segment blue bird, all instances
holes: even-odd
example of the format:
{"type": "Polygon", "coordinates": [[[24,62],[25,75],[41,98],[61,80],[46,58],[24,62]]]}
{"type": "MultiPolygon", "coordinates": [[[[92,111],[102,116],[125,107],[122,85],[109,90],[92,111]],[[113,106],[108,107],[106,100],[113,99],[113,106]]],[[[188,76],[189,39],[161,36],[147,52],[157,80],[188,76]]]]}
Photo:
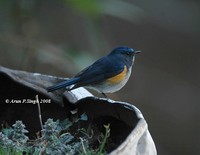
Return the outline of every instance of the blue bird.
{"type": "Polygon", "coordinates": [[[47,90],[49,92],[57,90],[66,87],[68,91],[75,89],[79,87],[84,87],[89,88],[95,90],[100,93],[102,93],[106,97],[105,93],[112,93],[117,91],[121,89],[127,82],[131,74],[132,67],[135,59],[135,54],[139,53],[142,51],[137,51],[132,48],[127,47],[123,46],[124,47],[118,47],[113,50],[106,56],[101,58],[88,67],[84,69],[72,78],[68,80],[64,81],[52,86],[48,87],[47,90]]]}

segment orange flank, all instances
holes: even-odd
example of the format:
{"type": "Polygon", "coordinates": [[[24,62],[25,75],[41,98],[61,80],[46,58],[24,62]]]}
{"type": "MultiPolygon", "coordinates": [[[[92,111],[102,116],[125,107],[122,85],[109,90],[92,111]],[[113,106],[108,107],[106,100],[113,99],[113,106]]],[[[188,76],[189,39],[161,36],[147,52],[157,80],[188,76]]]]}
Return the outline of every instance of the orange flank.
{"type": "Polygon", "coordinates": [[[107,79],[108,84],[109,83],[116,84],[121,82],[126,76],[127,70],[127,68],[128,67],[124,66],[124,70],[119,74],[111,78],[107,79]]]}

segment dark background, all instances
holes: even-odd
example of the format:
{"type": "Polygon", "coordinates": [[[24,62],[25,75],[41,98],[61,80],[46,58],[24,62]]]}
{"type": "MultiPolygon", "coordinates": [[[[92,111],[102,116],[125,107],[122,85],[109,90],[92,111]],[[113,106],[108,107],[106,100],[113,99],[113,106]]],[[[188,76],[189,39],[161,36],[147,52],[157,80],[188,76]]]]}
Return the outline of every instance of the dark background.
{"type": "Polygon", "coordinates": [[[47,1],[41,0],[22,0],[14,1],[0,0],[0,65],[10,68],[64,77],[70,77],[102,56],[106,54],[115,47],[121,45],[126,45],[144,51],[137,56],[132,75],[127,85],[119,92],[112,94],[107,94],[110,98],[131,103],[138,107],[142,112],[149,126],[150,131],[157,147],[158,154],[165,155],[177,155],[200,154],[200,111],[200,73],[199,69],[200,63],[200,2],[196,0],[153,0],[149,1],[139,0],[103,0],[99,1],[91,0],[61,0],[55,1],[51,0],[47,1]]]}

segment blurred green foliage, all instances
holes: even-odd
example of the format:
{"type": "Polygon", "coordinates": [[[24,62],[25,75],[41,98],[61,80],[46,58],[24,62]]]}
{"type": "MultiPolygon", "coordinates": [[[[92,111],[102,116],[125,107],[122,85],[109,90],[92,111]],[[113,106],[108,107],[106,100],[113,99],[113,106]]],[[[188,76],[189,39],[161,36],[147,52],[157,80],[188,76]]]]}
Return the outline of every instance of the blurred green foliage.
{"type": "Polygon", "coordinates": [[[101,23],[103,16],[107,15],[132,21],[136,21],[140,14],[142,14],[141,9],[139,9],[134,5],[122,0],[113,1],[113,0],[108,1],[86,0],[83,1],[79,0],[63,0],[55,2],[51,1],[47,3],[44,1],[34,0],[27,1],[23,0],[15,1],[10,1],[2,0],[0,3],[1,10],[0,11],[1,16],[0,17],[1,21],[0,30],[0,44],[2,47],[3,57],[8,61],[0,60],[2,65],[7,66],[10,64],[11,67],[24,69],[27,70],[37,70],[39,66],[45,66],[40,70],[46,70],[46,66],[51,65],[53,66],[51,73],[56,72],[68,72],[70,74],[85,67],[92,62],[98,57],[102,55],[100,52],[110,48],[109,42],[101,27],[101,23]],[[60,30],[52,28],[54,32],[61,33],[66,38],[62,40],[62,43],[56,44],[50,43],[53,42],[44,36],[52,30],[50,28],[52,23],[48,21],[45,16],[48,12],[53,23],[56,18],[66,18],[65,29],[60,30]],[[81,43],[78,43],[79,41],[72,42],[70,38],[71,37],[78,39],[80,34],[83,34],[86,44],[92,48],[83,50],[81,43]],[[60,8],[60,12],[50,13],[55,11],[52,5],[54,5],[60,8]],[[77,22],[77,27],[73,27],[74,25],[67,24],[68,22],[73,23],[77,22]],[[77,15],[86,20],[74,19],[77,15]],[[36,62],[37,65],[31,65],[30,61],[36,62]],[[75,28],[81,27],[82,27],[80,32],[75,28]],[[72,16],[67,17],[67,13],[72,14],[72,16]],[[40,55],[44,55],[42,59],[40,55]],[[43,21],[47,21],[44,24],[43,21]],[[69,30],[72,29],[72,32],[69,30]],[[75,65],[68,65],[73,64],[75,65]]]}
{"type": "MultiPolygon", "coordinates": [[[[57,1],[23,0],[14,1],[0,0],[0,46],[1,48],[0,53],[2,56],[0,59],[0,64],[4,66],[32,71],[43,72],[50,74],[58,74],[62,75],[73,74],[87,66],[99,57],[103,55],[113,48],[112,44],[126,44],[125,35],[126,29],[122,28],[112,35],[112,29],[116,29],[121,27],[121,25],[130,23],[137,26],[148,24],[149,21],[160,26],[169,29],[177,30],[186,32],[191,31],[199,32],[199,28],[200,22],[194,19],[197,19],[198,9],[192,2],[188,2],[193,9],[194,10],[189,12],[184,10],[188,9],[191,10],[191,8],[187,8],[187,2],[182,3],[175,0],[168,2],[162,0],[163,4],[159,1],[155,0],[151,2],[134,2],[123,0],[83,0],[61,0],[57,1]],[[119,36],[116,38],[122,38],[119,43],[116,42],[115,36],[119,36]],[[110,23],[115,18],[118,22],[110,23]],[[48,70],[49,66],[51,66],[51,70],[48,70]],[[122,34],[120,37],[117,33],[122,34]],[[189,14],[183,16],[187,12],[189,14]],[[173,11],[168,11],[170,9],[173,11]]],[[[137,39],[136,37],[130,35],[130,38],[137,39]]]]}
{"type": "Polygon", "coordinates": [[[95,17],[99,15],[100,13],[100,5],[101,1],[93,0],[83,0],[85,1],[81,0],[63,0],[66,6],[71,5],[69,6],[77,11],[82,14],[83,13],[90,17],[95,17]]]}

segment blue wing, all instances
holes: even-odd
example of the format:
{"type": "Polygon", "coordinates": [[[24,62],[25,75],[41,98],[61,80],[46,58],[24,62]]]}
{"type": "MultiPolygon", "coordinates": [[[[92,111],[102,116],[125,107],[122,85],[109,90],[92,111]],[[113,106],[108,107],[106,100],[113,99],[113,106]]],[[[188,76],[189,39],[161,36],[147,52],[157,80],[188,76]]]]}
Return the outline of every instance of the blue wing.
{"type": "Polygon", "coordinates": [[[81,86],[91,85],[96,83],[101,82],[116,75],[117,75],[123,71],[124,67],[124,65],[115,59],[113,61],[112,57],[106,56],[108,57],[104,57],[98,60],[90,66],[85,69],[76,75],[75,77],[68,80],[64,81],[52,86],[48,87],[47,90],[49,92],[59,89],[75,84],[75,86],[71,89],[74,89],[81,86]]]}
{"type": "Polygon", "coordinates": [[[73,84],[75,84],[81,79],[77,77],[78,78],[72,78],[68,80],[61,82],[52,86],[46,88],[48,92],[54,91],[59,89],[67,87],[73,84]]]}
{"type": "Polygon", "coordinates": [[[80,77],[80,79],[78,83],[73,88],[73,89],[81,86],[89,85],[104,81],[104,80],[112,77],[116,75],[117,75],[123,71],[124,67],[124,66],[122,63],[114,61],[112,58],[107,56],[108,57],[104,57],[98,60],[93,64],[82,71],[75,76],[76,77],[80,77]]]}

